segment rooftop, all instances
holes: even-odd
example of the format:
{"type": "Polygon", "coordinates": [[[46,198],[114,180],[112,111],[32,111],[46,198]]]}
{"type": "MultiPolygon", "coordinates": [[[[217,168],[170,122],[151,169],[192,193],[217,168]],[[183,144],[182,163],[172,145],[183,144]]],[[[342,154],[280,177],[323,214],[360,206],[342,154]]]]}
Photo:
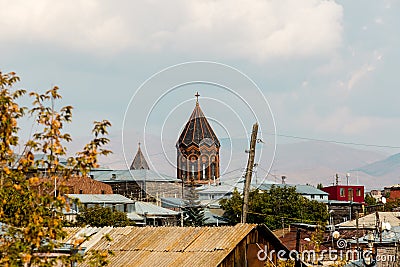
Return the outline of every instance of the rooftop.
{"type": "Polygon", "coordinates": [[[145,169],[141,169],[135,170],[107,170],[95,171],[91,172],[91,174],[95,180],[103,182],[109,182],[132,181],[136,181],[157,182],[182,182],[175,177],[170,176],[159,173],[151,170],[145,169]]]}
{"type": "MultiPolygon", "coordinates": [[[[391,226],[394,227],[400,226],[400,219],[396,218],[397,213],[389,212],[379,212],[379,220],[383,222],[390,223],[391,226]]],[[[358,223],[360,228],[375,229],[376,227],[376,215],[377,214],[373,213],[360,218],[359,219],[359,223],[358,223]]],[[[349,221],[339,224],[339,228],[356,228],[356,220],[351,220],[353,221],[349,221]]]]}
{"type": "Polygon", "coordinates": [[[66,228],[67,234],[65,241],[71,243],[83,236],[92,236],[81,244],[85,247],[89,250],[110,250],[115,254],[109,257],[111,267],[112,266],[217,266],[237,245],[242,240],[252,231],[259,227],[263,227],[252,224],[239,224],[235,226],[209,227],[123,227],[86,228],[82,229],[78,228],[66,228]],[[106,234],[109,236],[111,241],[101,238],[106,234]]]}
{"type": "Polygon", "coordinates": [[[309,185],[302,185],[284,184],[261,184],[259,187],[260,190],[270,190],[272,186],[278,187],[282,188],[286,186],[287,187],[294,187],[296,188],[296,192],[302,195],[327,195],[329,194],[325,192],[316,188],[316,187],[309,185]]]}
{"type": "MultiPolygon", "coordinates": [[[[197,99],[196,105],[178,140],[177,145],[178,146],[184,145],[182,146],[188,147],[193,144],[200,146],[201,142],[209,146],[215,145],[216,147],[220,147],[220,143],[217,137],[206,118],[200,107],[198,100],[197,99]]],[[[199,96],[198,94],[195,96],[199,96]]]]}
{"type": "Polygon", "coordinates": [[[150,169],[146,160],[142,152],[140,146],[140,142],[138,145],[138,149],[136,154],[130,167],[131,170],[142,170],[142,169],[146,170],[150,170],[150,169]]]}
{"type": "Polygon", "coordinates": [[[140,215],[144,215],[149,216],[153,215],[162,216],[174,216],[179,215],[179,213],[175,211],[161,207],[158,206],[148,202],[144,202],[136,201],[135,204],[135,212],[140,215]]]}
{"type": "Polygon", "coordinates": [[[78,199],[81,203],[86,204],[111,204],[115,203],[122,204],[129,204],[134,203],[134,201],[124,196],[117,194],[68,194],[68,198],[78,199]]]}

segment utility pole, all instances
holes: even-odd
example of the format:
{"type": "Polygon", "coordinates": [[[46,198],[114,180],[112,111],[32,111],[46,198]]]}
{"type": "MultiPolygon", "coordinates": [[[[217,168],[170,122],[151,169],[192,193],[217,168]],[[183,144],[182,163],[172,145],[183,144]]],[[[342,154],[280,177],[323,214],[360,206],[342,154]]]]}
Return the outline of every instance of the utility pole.
{"type": "Polygon", "coordinates": [[[248,210],[248,206],[249,194],[251,182],[252,174],[254,163],[255,153],[255,149],[257,137],[258,127],[258,123],[256,122],[253,126],[250,144],[250,148],[247,166],[246,170],[245,183],[243,191],[243,200],[244,198],[242,214],[241,223],[246,223],[248,210]]]}
{"type": "Polygon", "coordinates": [[[182,179],[181,196],[182,196],[181,200],[182,200],[180,204],[181,218],[180,217],[181,221],[181,227],[185,226],[184,225],[184,219],[183,210],[185,202],[184,201],[184,178],[182,173],[182,179]]]}
{"type": "Polygon", "coordinates": [[[356,236],[357,244],[356,242],[357,246],[357,251],[359,251],[359,234],[358,236],[359,232],[358,234],[359,230],[359,213],[360,212],[356,211],[356,236]]]}

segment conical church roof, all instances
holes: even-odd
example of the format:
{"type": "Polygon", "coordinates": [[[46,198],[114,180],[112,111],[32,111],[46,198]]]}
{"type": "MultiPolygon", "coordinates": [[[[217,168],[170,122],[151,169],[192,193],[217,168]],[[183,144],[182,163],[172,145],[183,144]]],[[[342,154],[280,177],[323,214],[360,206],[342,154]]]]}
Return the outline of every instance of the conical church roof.
{"type": "MultiPolygon", "coordinates": [[[[183,145],[187,147],[192,144],[200,146],[200,143],[205,143],[208,145],[212,145],[213,141],[217,147],[220,147],[220,143],[218,139],[206,118],[200,107],[198,100],[197,99],[196,105],[177,142],[177,146],[183,145]]],[[[199,97],[198,93],[196,96],[199,97]]]]}
{"type": "Polygon", "coordinates": [[[138,150],[130,167],[131,170],[137,170],[144,169],[149,170],[149,167],[147,161],[146,161],[144,156],[142,152],[140,147],[140,143],[139,142],[138,150]]]}

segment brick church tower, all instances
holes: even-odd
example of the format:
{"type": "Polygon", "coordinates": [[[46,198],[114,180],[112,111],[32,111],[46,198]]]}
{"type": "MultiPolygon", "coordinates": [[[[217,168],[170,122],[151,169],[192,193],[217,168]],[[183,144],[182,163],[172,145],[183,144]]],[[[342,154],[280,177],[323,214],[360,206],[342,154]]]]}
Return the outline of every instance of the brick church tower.
{"type": "Polygon", "coordinates": [[[219,155],[220,143],[218,139],[202,111],[198,99],[199,95],[197,92],[196,97],[196,105],[176,144],[177,152],[177,178],[189,183],[193,179],[195,184],[205,184],[214,182],[220,175],[220,162],[219,155]]]}

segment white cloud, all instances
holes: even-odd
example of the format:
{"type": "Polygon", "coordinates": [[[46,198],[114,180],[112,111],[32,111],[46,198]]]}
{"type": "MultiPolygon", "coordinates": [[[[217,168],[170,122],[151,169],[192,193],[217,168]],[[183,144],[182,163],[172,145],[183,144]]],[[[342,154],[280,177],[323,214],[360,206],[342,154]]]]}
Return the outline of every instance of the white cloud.
{"type": "Polygon", "coordinates": [[[181,0],[161,1],[129,1],[107,2],[92,0],[64,1],[37,0],[33,1],[0,0],[0,33],[8,39],[1,41],[36,43],[61,46],[71,49],[99,54],[132,51],[150,52],[155,51],[176,52],[202,56],[207,55],[258,60],[262,61],[274,57],[299,57],[332,53],[342,42],[342,7],[333,1],[319,0],[276,0],[272,1],[252,0],[245,1],[213,0],[190,2],[181,0]]]}

